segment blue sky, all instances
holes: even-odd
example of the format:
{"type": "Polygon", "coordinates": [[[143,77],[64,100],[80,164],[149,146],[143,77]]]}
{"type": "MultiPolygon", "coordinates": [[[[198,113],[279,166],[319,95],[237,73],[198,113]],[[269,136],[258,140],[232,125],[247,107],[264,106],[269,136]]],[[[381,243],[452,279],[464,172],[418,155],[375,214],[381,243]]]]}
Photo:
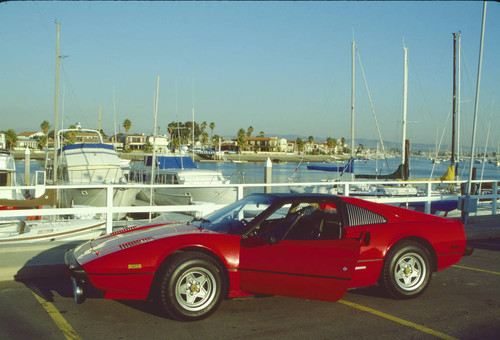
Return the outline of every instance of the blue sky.
{"type": "MultiPolygon", "coordinates": [[[[255,132],[264,131],[267,136],[293,134],[318,137],[350,138],[351,59],[351,42],[354,37],[384,140],[398,141],[401,137],[403,82],[403,41],[408,48],[409,68],[408,101],[408,137],[415,143],[424,142],[433,144],[446,125],[445,143],[449,143],[450,119],[452,92],[453,32],[462,31],[462,141],[469,145],[473,115],[483,2],[434,2],[307,2],[6,2],[0,4],[0,103],[1,131],[11,128],[18,131],[39,130],[42,120],[48,120],[54,127],[54,107],[56,20],[61,23],[60,55],[64,56],[60,73],[60,115],[65,126],[80,121],[84,127],[97,128],[100,104],[102,107],[102,127],[107,134],[114,133],[114,111],[118,128],[127,117],[132,121],[131,133],[152,133],[156,76],[160,76],[158,121],[162,134],[170,121],[191,121],[193,102],[195,109],[195,121],[215,122],[214,133],[225,136],[235,135],[239,129],[253,126],[255,132]]],[[[498,126],[500,106],[499,86],[500,72],[500,4],[488,2],[478,129],[478,144],[485,144],[488,126],[498,126]]],[[[355,136],[377,140],[376,129],[358,59],[356,62],[355,136]]],[[[496,146],[499,136],[498,127],[490,131],[489,146],[496,146]]]]}

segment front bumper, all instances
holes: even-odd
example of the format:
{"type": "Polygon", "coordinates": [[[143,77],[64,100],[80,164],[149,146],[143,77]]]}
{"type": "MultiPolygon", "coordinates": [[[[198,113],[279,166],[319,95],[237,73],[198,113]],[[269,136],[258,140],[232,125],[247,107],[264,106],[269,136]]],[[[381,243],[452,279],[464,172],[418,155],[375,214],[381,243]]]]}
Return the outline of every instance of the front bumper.
{"type": "Polygon", "coordinates": [[[72,283],[74,300],[77,304],[84,303],[86,296],[86,290],[85,286],[87,285],[86,273],[81,266],[76,260],[74,254],[74,249],[68,249],[65,254],[65,263],[70,273],[72,283]]]}

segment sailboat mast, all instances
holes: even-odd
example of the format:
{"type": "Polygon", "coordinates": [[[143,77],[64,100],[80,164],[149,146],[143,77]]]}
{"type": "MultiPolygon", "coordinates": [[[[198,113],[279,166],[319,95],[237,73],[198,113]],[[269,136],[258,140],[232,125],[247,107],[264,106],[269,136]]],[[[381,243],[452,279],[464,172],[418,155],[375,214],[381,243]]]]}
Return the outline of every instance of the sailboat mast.
{"type": "MultiPolygon", "coordinates": [[[[154,195],[153,186],[155,178],[156,153],[156,142],[157,134],[156,136],[157,118],[158,105],[159,83],[159,78],[160,80],[159,74],[157,77],[156,92],[154,110],[154,118],[153,141],[153,148],[151,168],[151,179],[150,184],[151,182],[150,201],[150,206],[152,206],[153,200],[153,193],[154,195]]],[[[149,216],[149,221],[151,221],[152,214],[150,211],[149,216]]]]}
{"type": "Polygon", "coordinates": [[[452,115],[452,134],[451,157],[451,166],[455,166],[455,140],[456,114],[457,103],[456,86],[456,67],[457,67],[456,63],[457,59],[456,55],[457,43],[457,33],[453,33],[453,92],[452,115]]]}
{"type": "Polygon", "coordinates": [[[460,124],[461,102],[461,32],[459,32],[458,35],[458,53],[457,60],[458,64],[457,85],[457,162],[460,162],[460,124]]]}
{"type": "Polygon", "coordinates": [[[355,146],[354,135],[354,114],[355,82],[355,42],[353,39],[352,44],[352,57],[351,78],[351,157],[354,157],[354,150],[355,146]]]}
{"type": "Polygon", "coordinates": [[[53,183],[57,185],[57,170],[58,166],[57,161],[58,143],[58,114],[59,80],[59,65],[60,61],[59,52],[60,25],[60,23],[56,21],[57,27],[57,32],[56,55],[56,68],[55,91],[55,101],[54,124],[54,143],[53,164],[54,162],[53,169],[53,183]]]}
{"type": "Polygon", "coordinates": [[[406,135],[406,130],[407,108],[407,94],[408,72],[408,66],[407,51],[407,47],[405,46],[403,47],[404,53],[404,71],[403,94],[403,110],[402,133],[402,145],[401,152],[402,160],[402,164],[405,164],[405,153],[406,149],[405,145],[406,135]]]}

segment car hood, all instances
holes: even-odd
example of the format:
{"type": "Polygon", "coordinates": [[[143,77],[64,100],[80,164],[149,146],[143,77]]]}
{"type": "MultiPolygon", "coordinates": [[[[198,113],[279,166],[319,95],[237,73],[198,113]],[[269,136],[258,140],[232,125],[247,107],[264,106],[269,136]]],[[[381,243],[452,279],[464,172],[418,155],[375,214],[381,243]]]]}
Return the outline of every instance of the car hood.
{"type": "Polygon", "coordinates": [[[85,263],[93,259],[121,250],[138,245],[167,237],[196,233],[214,233],[210,231],[191,224],[179,224],[172,223],[168,224],[158,224],[139,227],[133,227],[125,228],[89,241],[75,248],[75,257],[80,264],[85,263]]]}

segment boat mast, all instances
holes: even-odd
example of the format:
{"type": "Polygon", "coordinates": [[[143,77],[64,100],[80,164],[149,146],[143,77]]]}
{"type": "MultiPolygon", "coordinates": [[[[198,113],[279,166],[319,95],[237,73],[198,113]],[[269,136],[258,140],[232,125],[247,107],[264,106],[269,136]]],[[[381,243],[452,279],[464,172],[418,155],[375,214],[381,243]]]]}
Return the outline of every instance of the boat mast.
{"type": "Polygon", "coordinates": [[[457,33],[453,33],[453,88],[453,92],[452,115],[452,133],[451,156],[451,162],[450,166],[455,166],[455,137],[456,117],[457,113],[456,112],[457,106],[456,83],[456,67],[457,67],[456,63],[457,59],[456,55],[457,43],[457,33]]]}
{"type": "MultiPolygon", "coordinates": [[[[480,85],[482,66],[484,35],[486,15],[487,2],[485,1],[483,5],[483,13],[481,33],[480,46],[478,67],[477,80],[476,91],[475,104],[473,126],[471,148],[471,152],[469,173],[466,196],[469,200],[470,198],[472,181],[472,177],[474,161],[475,138],[477,121],[478,107],[479,103],[480,85]]],[[[469,211],[463,211],[462,216],[462,222],[467,225],[469,218],[469,211]]]]}
{"type": "Polygon", "coordinates": [[[458,37],[458,54],[457,58],[458,66],[457,93],[457,155],[456,160],[457,158],[457,163],[460,162],[460,124],[461,102],[461,33],[459,30],[458,37]]]}
{"type": "MultiPolygon", "coordinates": [[[[354,162],[354,150],[355,146],[354,133],[354,109],[355,87],[355,42],[353,38],[352,43],[352,58],[351,63],[352,61],[351,74],[351,159],[352,157],[351,162],[354,162]]],[[[354,174],[355,173],[351,172],[351,179],[354,179],[354,174]]],[[[352,168],[352,163],[351,166],[352,168]]]]}
{"type": "MultiPolygon", "coordinates": [[[[159,83],[159,76],[158,74],[157,79],[156,92],[154,110],[154,118],[153,141],[153,152],[152,156],[151,173],[151,178],[150,185],[151,183],[150,200],[150,206],[152,206],[153,200],[153,187],[155,176],[156,154],[156,138],[157,116],[158,103],[159,83]]],[[[151,221],[152,212],[149,212],[149,221],[151,221]]]]}
{"type": "Polygon", "coordinates": [[[58,113],[59,79],[59,65],[60,61],[59,50],[60,26],[60,23],[56,21],[57,27],[57,32],[56,55],[56,67],[55,90],[55,100],[54,123],[54,141],[53,164],[53,181],[54,185],[57,184],[57,171],[58,165],[57,158],[57,154],[59,146],[58,139],[58,113]]]}
{"type": "Polygon", "coordinates": [[[404,71],[403,94],[403,110],[402,133],[402,147],[401,152],[402,160],[402,164],[405,164],[405,153],[406,149],[405,145],[406,133],[407,106],[407,94],[408,72],[408,66],[407,51],[407,47],[405,46],[403,47],[404,53],[404,71]]]}

